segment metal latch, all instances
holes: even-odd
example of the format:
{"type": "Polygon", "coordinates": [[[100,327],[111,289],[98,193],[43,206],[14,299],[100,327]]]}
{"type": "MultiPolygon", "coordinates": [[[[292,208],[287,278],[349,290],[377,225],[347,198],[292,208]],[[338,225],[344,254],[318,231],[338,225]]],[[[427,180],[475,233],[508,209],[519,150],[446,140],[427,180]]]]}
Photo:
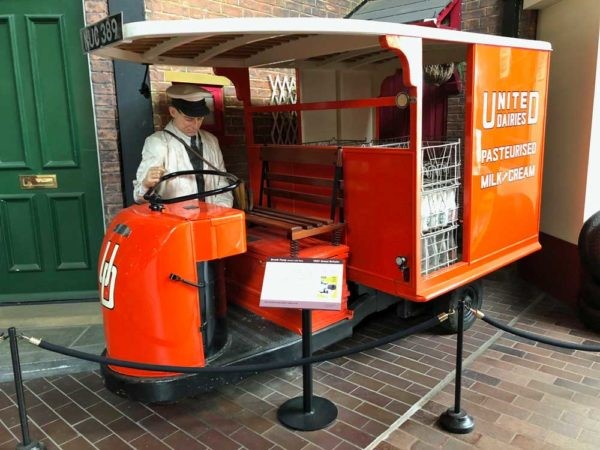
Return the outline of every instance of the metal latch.
{"type": "Polygon", "coordinates": [[[199,288],[203,288],[207,285],[203,282],[197,283],[185,279],[176,274],[172,273],[169,275],[169,279],[175,281],[181,282],[185,284],[199,288]]]}
{"type": "Polygon", "coordinates": [[[397,266],[403,274],[404,281],[407,282],[410,280],[410,270],[408,265],[408,261],[407,257],[403,256],[397,256],[395,261],[397,266]]]}

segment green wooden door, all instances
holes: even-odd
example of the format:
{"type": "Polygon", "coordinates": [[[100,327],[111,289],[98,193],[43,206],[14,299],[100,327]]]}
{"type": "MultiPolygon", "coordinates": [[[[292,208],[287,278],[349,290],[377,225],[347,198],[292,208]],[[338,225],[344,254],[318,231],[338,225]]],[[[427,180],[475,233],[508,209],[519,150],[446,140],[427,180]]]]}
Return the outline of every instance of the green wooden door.
{"type": "Polygon", "coordinates": [[[84,24],[82,2],[70,0],[0,0],[0,275],[0,302],[96,298],[97,271],[97,256],[103,232],[102,206],[88,65],[80,45],[79,30],[84,24]],[[54,178],[57,187],[51,187],[54,178]]]}

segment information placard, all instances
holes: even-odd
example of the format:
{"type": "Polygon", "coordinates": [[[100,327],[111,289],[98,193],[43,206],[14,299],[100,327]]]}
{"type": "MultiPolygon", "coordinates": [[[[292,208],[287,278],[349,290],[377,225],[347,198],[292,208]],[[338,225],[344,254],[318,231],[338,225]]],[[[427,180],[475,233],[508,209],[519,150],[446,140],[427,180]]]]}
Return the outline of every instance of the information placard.
{"type": "Polygon", "coordinates": [[[308,309],[341,310],[341,304],[343,281],[343,264],[342,260],[324,259],[294,259],[270,258],[266,264],[260,300],[260,307],[275,307],[308,309]]]}

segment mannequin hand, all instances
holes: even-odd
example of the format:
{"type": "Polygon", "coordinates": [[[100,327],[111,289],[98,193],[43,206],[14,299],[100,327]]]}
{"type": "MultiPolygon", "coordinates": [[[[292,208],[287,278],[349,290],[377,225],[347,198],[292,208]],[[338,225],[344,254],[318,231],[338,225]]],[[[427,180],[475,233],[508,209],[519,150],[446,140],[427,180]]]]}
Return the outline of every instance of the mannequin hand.
{"type": "Polygon", "coordinates": [[[161,176],[165,174],[166,170],[164,167],[160,166],[150,167],[147,172],[145,177],[142,183],[145,189],[149,189],[155,186],[158,182],[161,176]]]}

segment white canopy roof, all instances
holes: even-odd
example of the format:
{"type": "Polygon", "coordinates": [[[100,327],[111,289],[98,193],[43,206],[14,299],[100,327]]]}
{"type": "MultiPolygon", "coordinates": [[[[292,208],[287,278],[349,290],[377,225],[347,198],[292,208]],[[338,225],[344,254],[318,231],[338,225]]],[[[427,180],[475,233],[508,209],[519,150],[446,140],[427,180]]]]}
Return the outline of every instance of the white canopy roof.
{"type": "Polygon", "coordinates": [[[222,19],[155,21],[135,22],[123,25],[123,40],[91,52],[96,55],[141,63],[173,65],[220,67],[277,67],[366,69],[397,60],[395,54],[381,48],[379,37],[386,35],[395,35],[424,38],[424,64],[466,60],[467,44],[475,43],[550,51],[552,46],[548,42],[535,41],[456,31],[431,27],[347,19],[305,18],[227,18],[222,19]]]}

